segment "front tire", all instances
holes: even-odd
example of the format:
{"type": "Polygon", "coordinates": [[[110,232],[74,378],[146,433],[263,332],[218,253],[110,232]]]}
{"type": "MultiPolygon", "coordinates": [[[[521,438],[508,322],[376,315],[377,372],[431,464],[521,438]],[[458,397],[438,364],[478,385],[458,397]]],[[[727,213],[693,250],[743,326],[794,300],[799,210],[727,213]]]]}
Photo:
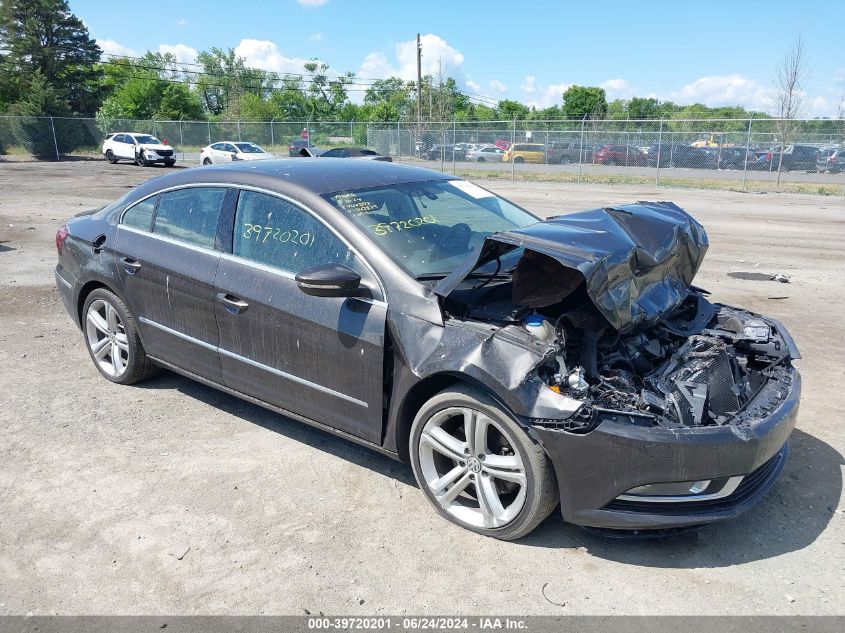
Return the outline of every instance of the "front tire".
{"type": "Polygon", "coordinates": [[[466,386],[460,386],[438,393],[420,409],[412,425],[409,444],[412,466],[417,482],[428,500],[441,516],[471,531],[503,540],[518,539],[530,532],[550,514],[557,504],[558,498],[552,467],[542,448],[533,441],[519,425],[488,396],[478,389],[466,386]]]}
{"type": "Polygon", "coordinates": [[[136,165],[143,167],[147,167],[149,164],[146,159],[144,154],[142,150],[141,152],[136,155],[136,165]]]}
{"type": "Polygon", "coordinates": [[[86,299],[82,314],[83,320],[82,327],[87,349],[91,358],[101,375],[112,382],[125,385],[133,384],[150,377],[158,372],[158,368],[149,360],[141,343],[137,322],[124,302],[117,295],[106,289],[100,288],[91,292],[86,299]]]}

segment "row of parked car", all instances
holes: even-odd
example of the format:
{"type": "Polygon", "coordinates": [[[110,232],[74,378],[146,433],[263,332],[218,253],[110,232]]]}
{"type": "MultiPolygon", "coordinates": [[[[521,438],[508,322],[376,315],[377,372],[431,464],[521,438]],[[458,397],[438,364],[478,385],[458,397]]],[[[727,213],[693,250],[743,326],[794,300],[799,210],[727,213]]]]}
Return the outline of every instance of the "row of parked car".
{"type": "Polygon", "coordinates": [[[552,141],[548,143],[483,144],[461,143],[450,145],[433,145],[421,155],[429,160],[484,162],[500,162],[558,164],[581,162],[613,166],[676,167],[711,169],[743,169],[747,165],[748,169],[776,171],[779,165],[783,171],[824,171],[835,173],[845,170],[845,148],[831,148],[822,149],[809,145],[792,144],[784,147],[782,160],[780,147],[757,149],[725,145],[718,147],[697,147],[686,144],[664,143],[643,147],[627,144],[585,144],[569,141],[552,141]]]}

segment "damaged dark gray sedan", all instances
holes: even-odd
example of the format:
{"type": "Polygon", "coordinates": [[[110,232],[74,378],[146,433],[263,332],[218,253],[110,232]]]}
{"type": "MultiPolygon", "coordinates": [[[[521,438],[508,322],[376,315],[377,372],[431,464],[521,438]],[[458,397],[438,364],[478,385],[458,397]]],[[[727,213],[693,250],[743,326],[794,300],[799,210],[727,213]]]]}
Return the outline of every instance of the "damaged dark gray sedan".
{"type": "Polygon", "coordinates": [[[149,181],[103,209],[70,220],[57,234],[56,283],[101,375],[124,385],[145,379],[163,367],[411,463],[421,490],[438,513],[463,527],[498,538],[515,539],[532,531],[559,503],[564,520],[586,526],[632,530],[680,528],[733,518],[757,502],[773,485],[783,467],[798,408],[801,381],[791,362],[800,356],[784,326],[772,319],[709,301],[707,293],[691,284],[708,247],[705,231],[693,218],[672,203],[641,203],[588,211],[544,220],[469,182],[428,170],[381,162],[275,160],[180,171],[149,181]]]}

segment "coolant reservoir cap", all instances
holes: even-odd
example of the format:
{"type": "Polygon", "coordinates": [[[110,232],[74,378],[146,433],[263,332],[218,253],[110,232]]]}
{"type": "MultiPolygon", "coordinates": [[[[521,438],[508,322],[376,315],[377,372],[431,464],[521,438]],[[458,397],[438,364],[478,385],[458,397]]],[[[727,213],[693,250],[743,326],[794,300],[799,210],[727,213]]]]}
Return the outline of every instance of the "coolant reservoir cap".
{"type": "Polygon", "coordinates": [[[528,326],[542,326],[546,319],[546,318],[539,314],[531,314],[524,318],[524,324],[528,326]]]}

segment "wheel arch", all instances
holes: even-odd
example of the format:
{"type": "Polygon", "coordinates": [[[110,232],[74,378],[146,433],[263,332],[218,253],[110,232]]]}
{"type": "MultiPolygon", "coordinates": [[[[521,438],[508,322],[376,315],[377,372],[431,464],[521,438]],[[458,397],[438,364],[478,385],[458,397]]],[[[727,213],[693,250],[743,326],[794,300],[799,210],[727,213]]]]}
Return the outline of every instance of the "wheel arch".
{"type": "Polygon", "coordinates": [[[80,328],[84,327],[84,318],[83,311],[85,303],[88,297],[94,290],[102,288],[108,290],[120,298],[120,293],[113,287],[99,279],[95,279],[87,282],[80,288],[76,302],[76,314],[80,328]]]}
{"type": "Polygon", "coordinates": [[[404,396],[396,409],[394,424],[394,438],[396,451],[401,461],[410,462],[409,447],[410,431],[415,417],[422,406],[435,395],[445,390],[458,386],[467,386],[477,388],[492,399],[505,413],[521,424],[519,416],[515,415],[511,408],[488,386],[470,376],[457,372],[439,372],[426,377],[413,385],[404,396]]]}

